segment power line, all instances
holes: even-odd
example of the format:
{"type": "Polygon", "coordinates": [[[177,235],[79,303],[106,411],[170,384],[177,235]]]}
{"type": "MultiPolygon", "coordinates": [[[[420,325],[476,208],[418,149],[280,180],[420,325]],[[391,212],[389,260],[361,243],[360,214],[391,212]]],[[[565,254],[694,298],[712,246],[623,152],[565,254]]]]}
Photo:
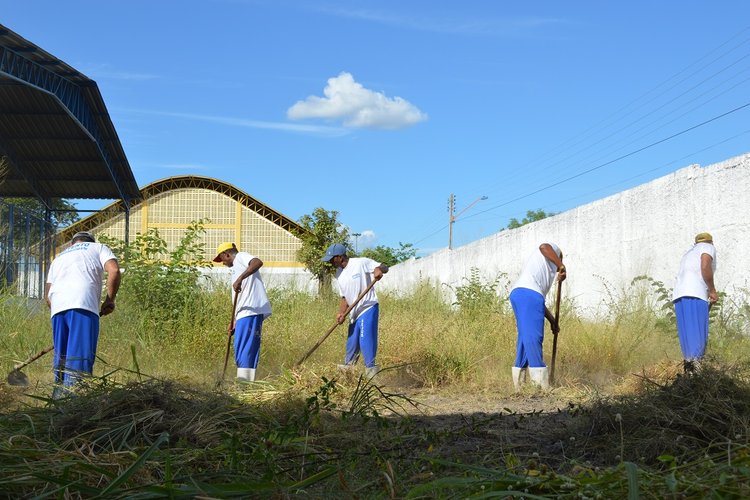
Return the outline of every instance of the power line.
{"type": "Polygon", "coordinates": [[[547,205],[547,207],[555,207],[570,201],[587,197],[593,194],[615,186],[618,186],[651,173],[658,171],[701,153],[750,133],[750,128],[744,131],[717,142],[659,166],[642,172],[638,174],[607,185],[597,189],[569,198],[552,203],[547,205]]]}
{"type": "MultiPolygon", "coordinates": [[[[724,95],[745,82],[750,81],[750,76],[737,83],[731,87],[723,91],[701,103],[687,110],[670,120],[658,126],[634,139],[623,144],[619,147],[613,150],[610,148],[616,146],[617,141],[608,148],[601,149],[600,152],[610,149],[610,153],[615,153],[628,147],[651,135],[676,121],[724,95]]],[[[624,140],[646,129],[647,127],[657,123],[662,119],[683,108],[676,108],[660,118],[655,120],[623,137],[624,140]]],[[[743,73],[748,70],[744,70],[736,74],[705,92],[686,102],[683,105],[689,104],[717,88],[733,78],[743,73]]],[[[599,161],[606,155],[601,155],[593,161],[599,161]]],[[[591,154],[583,159],[591,158],[591,154]]]]}
{"type": "MultiPolygon", "coordinates": [[[[700,67],[663,91],[647,101],[641,104],[622,116],[616,117],[619,113],[636,103],[699,63],[731,42],[750,29],[749,25],[727,40],[652,89],[646,92],[626,105],[620,108],[611,115],[588,128],[582,132],[582,137],[574,143],[575,137],[556,146],[539,156],[537,160],[533,160],[524,164],[524,168],[535,163],[540,164],[545,163],[549,160],[539,161],[556,150],[566,151],[582,143],[595,134],[586,134],[595,129],[599,132],[610,127],[678,86],[748,42],[750,38],[747,38],[700,67]],[[607,122],[615,118],[613,122],[602,128],[598,126],[607,122]]],[[[604,137],[570,155],[566,159],[570,159],[581,152],[585,151],[624,130],[693,90],[718,74],[749,56],[745,55],[731,64],[697,84],[670,101],[604,137]]],[[[502,180],[504,185],[522,175],[528,176],[528,169],[520,168],[515,175],[507,176],[502,180]]],[[[482,189],[488,192],[495,189],[496,185],[489,188],[485,185],[482,189]]],[[[549,166],[561,163],[558,161],[549,166]]]]}
{"type": "Polygon", "coordinates": [[[677,137],[729,115],[750,106],[750,101],[731,110],[711,118],[707,120],[664,138],[611,160],[559,181],[548,185],[495,206],[466,217],[467,218],[482,214],[528,197],[589,173],[653,147],[677,137]]]}

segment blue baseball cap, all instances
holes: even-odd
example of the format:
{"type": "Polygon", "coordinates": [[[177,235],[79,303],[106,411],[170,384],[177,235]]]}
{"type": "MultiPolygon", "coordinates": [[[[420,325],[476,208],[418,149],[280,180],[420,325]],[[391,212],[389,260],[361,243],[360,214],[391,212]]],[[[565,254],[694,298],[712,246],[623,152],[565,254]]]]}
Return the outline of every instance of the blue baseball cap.
{"type": "Polygon", "coordinates": [[[320,260],[324,262],[329,262],[334,256],[341,255],[346,255],[346,248],[343,244],[339,243],[335,243],[330,246],[326,251],[325,255],[320,260]]]}

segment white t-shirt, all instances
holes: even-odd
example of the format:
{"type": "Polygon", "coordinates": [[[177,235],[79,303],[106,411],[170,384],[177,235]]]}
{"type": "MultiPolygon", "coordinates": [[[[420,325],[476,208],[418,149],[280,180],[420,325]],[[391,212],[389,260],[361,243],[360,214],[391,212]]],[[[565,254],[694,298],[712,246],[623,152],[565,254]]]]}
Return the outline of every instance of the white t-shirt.
{"type": "MultiPolygon", "coordinates": [[[[262,314],[264,319],[271,315],[271,307],[264,284],[258,270],[243,280],[236,308],[236,319],[256,315],[262,314]]],[[[246,270],[251,260],[257,257],[245,252],[238,252],[234,258],[233,265],[230,269],[232,276],[232,284],[246,270]]],[[[232,288],[232,300],[234,300],[235,293],[232,288]]]]}
{"type": "MultiPolygon", "coordinates": [[[[554,282],[557,266],[549,260],[538,249],[527,259],[520,276],[512,288],[524,288],[536,291],[545,297],[554,282]]],[[[557,245],[553,243],[546,243],[551,246],[554,252],[560,257],[561,251],[557,245]]]]}
{"type": "Polygon", "coordinates": [[[111,249],[105,245],[99,243],[83,242],[78,242],[60,253],[53,261],[48,274],[47,281],[50,287],[48,296],[51,304],[51,315],[71,309],[82,309],[99,314],[100,303],[102,292],[104,265],[108,261],[116,258],[111,249]]]}
{"type": "Polygon", "coordinates": [[[712,268],[715,273],[716,267],[716,252],[713,244],[702,242],[696,244],[683,255],[673,291],[673,301],[683,297],[694,297],[708,301],[708,287],[702,276],[701,267],[701,258],[702,254],[708,254],[712,259],[712,268]]]}
{"type": "MultiPolygon", "coordinates": [[[[371,273],[381,264],[369,258],[349,258],[346,267],[337,269],[336,276],[339,292],[349,305],[353,304],[361,292],[369,286],[373,279],[371,273]]],[[[356,320],[361,314],[378,303],[377,296],[373,287],[350,312],[350,317],[352,321],[356,320]]]]}

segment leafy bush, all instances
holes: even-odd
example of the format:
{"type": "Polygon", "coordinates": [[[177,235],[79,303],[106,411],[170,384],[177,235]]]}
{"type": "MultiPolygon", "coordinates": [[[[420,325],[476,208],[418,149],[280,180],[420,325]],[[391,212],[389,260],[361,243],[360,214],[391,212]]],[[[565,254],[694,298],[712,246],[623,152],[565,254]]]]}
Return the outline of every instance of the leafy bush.
{"type": "Polygon", "coordinates": [[[500,284],[505,275],[500,273],[491,283],[484,281],[478,268],[472,267],[470,270],[470,277],[462,280],[466,283],[455,287],[448,285],[454,292],[456,296],[456,300],[452,305],[458,306],[463,312],[476,313],[497,311],[501,308],[502,302],[499,296],[499,290],[500,284]]]}
{"type": "Polygon", "coordinates": [[[132,300],[147,315],[158,320],[172,320],[178,317],[185,307],[190,307],[202,295],[196,281],[200,275],[199,267],[210,265],[204,259],[204,252],[200,240],[205,231],[204,226],[205,220],[191,222],[175,249],[168,251],[166,242],[160,235],[158,229],[152,227],[144,234],[138,234],[134,242],[128,245],[123,240],[101,236],[100,241],[110,246],[117,256],[123,270],[122,293],[128,300],[132,300]]]}
{"type": "Polygon", "coordinates": [[[665,333],[671,333],[676,331],[676,318],[672,301],[672,289],[668,289],[662,282],[645,275],[641,275],[636,277],[631,281],[631,285],[635,287],[640,283],[646,283],[648,292],[653,299],[651,307],[656,317],[655,327],[665,333]]]}

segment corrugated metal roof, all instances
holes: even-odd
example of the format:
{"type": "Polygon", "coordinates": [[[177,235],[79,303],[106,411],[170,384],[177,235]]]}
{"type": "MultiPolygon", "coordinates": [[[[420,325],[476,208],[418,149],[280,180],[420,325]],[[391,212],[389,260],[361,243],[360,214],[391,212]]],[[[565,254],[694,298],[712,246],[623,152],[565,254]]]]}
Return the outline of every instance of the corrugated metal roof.
{"type": "Polygon", "coordinates": [[[9,157],[11,168],[6,177],[0,180],[0,196],[15,197],[123,199],[129,205],[131,200],[140,196],[137,184],[96,83],[78,71],[0,24],[0,154],[9,157]]]}

